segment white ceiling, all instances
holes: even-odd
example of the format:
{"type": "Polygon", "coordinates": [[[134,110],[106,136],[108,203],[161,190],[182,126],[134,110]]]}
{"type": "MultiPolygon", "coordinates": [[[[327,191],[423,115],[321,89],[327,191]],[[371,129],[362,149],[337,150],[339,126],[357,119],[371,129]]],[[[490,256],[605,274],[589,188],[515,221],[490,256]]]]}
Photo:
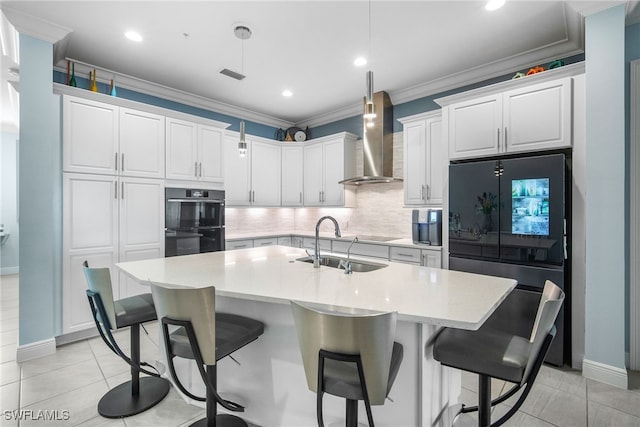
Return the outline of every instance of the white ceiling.
{"type": "MultiPolygon", "coordinates": [[[[114,74],[102,69],[117,71],[116,83],[135,86],[135,81],[119,74],[133,77],[197,96],[199,100],[213,100],[224,104],[232,111],[237,107],[236,116],[250,118],[261,117],[263,123],[280,126],[288,124],[317,124],[356,114],[365,91],[365,71],[369,66],[375,73],[374,89],[388,91],[395,104],[518,70],[583,51],[583,12],[625,2],[508,1],[499,11],[486,12],[483,1],[255,1],[3,1],[0,5],[12,24],[14,16],[38,18],[71,31],[70,35],[57,45],[56,56],[71,58],[98,67],[98,77],[108,81],[114,74]],[[355,57],[369,53],[368,7],[371,11],[370,65],[359,68],[352,65],[355,57]],[[249,27],[254,35],[244,42],[244,65],[242,60],[243,42],[234,36],[233,28],[240,23],[249,27]],[[243,73],[247,79],[237,81],[218,73],[223,67],[243,73]],[[145,40],[140,43],[130,42],[122,34],[131,29],[138,31],[145,40]],[[290,89],[294,95],[287,99],[280,94],[285,89],[290,89]]],[[[628,17],[639,13],[638,2],[626,2],[628,17]]],[[[11,61],[3,55],[2,79],[11,61]]],[[[65,61],[54,64],[64,70],[65,61]]]]}

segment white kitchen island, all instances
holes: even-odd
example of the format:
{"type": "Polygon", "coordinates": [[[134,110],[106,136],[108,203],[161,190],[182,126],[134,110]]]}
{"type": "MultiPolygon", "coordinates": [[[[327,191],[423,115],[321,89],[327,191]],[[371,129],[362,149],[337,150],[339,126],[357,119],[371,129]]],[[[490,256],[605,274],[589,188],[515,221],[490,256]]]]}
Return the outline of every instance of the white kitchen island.
{"type": "MultiPolygon", "coordinates": [[[[375,271],[344,274],[343,270],[329,267],[313,268],[312,264],[295,260],[306,255],[305,250],[281,246],[266,247],[128,262],[116,264],[122,271],[140,282],[151,281],[159,285],[198,287],[214,285],[217,293],[217,310],[237,313],[258,319],[265,323],[265,332],[259,339],[232,355],[242,366],[227,358],[219,362],[218,387],[222,394],[247,406],[242,418],[259,426],[302,427],[316,425],[315,396],[307,387],[289,301],[294,300],[324,305],[338,309],[360,309],[399,312],[396,340],[404,345],[404,357],[396,380],[385,405],[372,407],[376,426],[405,427],[438,425],[445,407],[455,402],[460,391],[460,376],[451,370],[440,366],[432,357],[430,341],[441,326],[477,329],[517,284],[514,280],[390,262],[383,262],[388,266],[375,271]]],[[[344,419],[344,400],[325,395],[325,423],[329,425],[344,419]]],[[[202,395],[203,386],[199,376],[188,361],[182,361],[180,375],[192,389],[202,395]]],[[[365,410],[361,407],[360,412],[363,420],[365,410]]]]}

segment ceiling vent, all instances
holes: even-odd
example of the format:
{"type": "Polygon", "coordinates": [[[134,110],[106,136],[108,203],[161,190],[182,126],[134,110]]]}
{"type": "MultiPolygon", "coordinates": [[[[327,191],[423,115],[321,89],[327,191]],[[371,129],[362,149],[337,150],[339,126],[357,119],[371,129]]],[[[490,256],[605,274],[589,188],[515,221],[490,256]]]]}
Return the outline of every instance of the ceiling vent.
{"type": "Polygon", "coordinates": [[[246,76],[237,72],[225,68],[220,71],[220,74],[233,78],[237,80],[243,80],[246,76]]]}

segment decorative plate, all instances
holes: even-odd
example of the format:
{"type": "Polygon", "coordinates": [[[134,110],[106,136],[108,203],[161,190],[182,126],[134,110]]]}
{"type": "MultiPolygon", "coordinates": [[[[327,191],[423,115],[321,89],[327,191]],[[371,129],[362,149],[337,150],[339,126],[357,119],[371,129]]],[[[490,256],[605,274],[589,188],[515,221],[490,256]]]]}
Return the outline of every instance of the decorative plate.
{"type": "Polygon", "coordinates": [[[302,142],[306,140],[307,136],[304,130],[299,130],[295,132],[294,137],[295,141],[300,142],[302,142]]]}

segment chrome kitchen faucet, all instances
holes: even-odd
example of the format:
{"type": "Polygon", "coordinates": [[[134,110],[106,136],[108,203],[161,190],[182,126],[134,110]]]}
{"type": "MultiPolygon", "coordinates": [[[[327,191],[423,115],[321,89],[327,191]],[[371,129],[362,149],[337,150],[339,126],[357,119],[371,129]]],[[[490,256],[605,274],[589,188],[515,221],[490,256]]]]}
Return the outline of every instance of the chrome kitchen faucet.
{"type": "Polygon", "coordinates": [[[339,226],[336,220],[331,216],[324,216],[319,219],[316,225],[315,232],[315,244],[314,263],[314,268],[320,268],[320,260],[319,237],[319,228],[321,224],[325,219],[329,219],[334,223],[335,231],[335,237],[340,238],[341,234],[339,226]]]}

